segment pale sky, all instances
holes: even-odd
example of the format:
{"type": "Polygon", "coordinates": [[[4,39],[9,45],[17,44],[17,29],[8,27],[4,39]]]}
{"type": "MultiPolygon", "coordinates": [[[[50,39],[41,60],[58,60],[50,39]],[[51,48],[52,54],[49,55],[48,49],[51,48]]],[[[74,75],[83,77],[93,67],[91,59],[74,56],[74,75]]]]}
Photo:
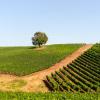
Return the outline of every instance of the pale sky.
{"type": "Polygon", "coordinates": [[[0,0],[0,46],[18,46],[23,45],[21,46],[28,45],[32,45],[31,41],[31,37],[33,36],[35,32],[40,31],[45,32],[49,38],[48,44],[63,43],[92,43],[99,42],[100,40],[100,0],[0,0]]]}

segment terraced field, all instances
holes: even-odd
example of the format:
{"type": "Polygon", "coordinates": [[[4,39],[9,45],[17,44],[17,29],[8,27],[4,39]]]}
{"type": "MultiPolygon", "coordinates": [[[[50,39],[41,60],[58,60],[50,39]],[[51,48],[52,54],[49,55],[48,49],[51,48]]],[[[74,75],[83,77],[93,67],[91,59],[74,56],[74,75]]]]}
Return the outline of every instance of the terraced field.
{"type": "Polygon", "coordinates": [[[76,60],[72,61],[72,63],[68,64],[69,65],[62,67],[64,68],[59,69],[59,71],[55,71],[55,73],[51,73],[51,75],[50,76],[46,76],[46,78],[45,82],[48,87],[51,91],[64,91],[69,92],[67,91],[76,92],[78,91],[83,92],[100,92],[100,44],[95,44],[93,47],[77,58],[76,60]]]}

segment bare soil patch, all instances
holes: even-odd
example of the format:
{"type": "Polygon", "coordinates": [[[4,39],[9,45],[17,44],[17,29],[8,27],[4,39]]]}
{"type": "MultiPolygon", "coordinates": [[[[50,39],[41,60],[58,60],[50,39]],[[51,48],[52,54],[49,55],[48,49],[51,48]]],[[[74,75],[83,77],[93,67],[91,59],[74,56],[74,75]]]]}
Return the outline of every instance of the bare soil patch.
{"type": "Polygon", "coordinates": [[[41,47],[37,47],[33,50],[42,50],[46,48],[47,47],[43,46],[41,47]]]}

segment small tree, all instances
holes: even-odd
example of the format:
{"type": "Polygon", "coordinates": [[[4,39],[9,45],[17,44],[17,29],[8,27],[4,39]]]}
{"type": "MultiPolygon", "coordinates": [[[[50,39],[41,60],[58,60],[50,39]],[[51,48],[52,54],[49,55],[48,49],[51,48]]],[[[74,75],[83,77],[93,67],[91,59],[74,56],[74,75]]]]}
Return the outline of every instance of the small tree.
{"type": "Polygon", "coordinates": [[[34,37],[32,37],[32,41],[33,45],[39,45],[37,46],[41,47],[41,45],[46,44],[48,40],[48,39],[47,35],[43,32],[36,32],[34,35],[34,37]]]}

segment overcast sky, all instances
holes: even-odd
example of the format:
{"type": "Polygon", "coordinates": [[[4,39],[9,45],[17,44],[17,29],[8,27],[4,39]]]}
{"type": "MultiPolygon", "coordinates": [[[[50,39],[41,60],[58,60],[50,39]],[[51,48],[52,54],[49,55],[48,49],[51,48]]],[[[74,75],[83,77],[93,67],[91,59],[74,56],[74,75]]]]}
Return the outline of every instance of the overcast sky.
{"type": "Polygon", "coordinates": [[[28,45],[32,45],[31,41],[31,37],[33,36],[36,31],[42,31],[46,33],[48,35],[49,39],[48,44],[63,43],[84,43],[82,42],[88,43],[99,42],[100,40],[100,0],[0,0],[0,46],[8,46],[13,45],[11,46],[28,45]]]}

